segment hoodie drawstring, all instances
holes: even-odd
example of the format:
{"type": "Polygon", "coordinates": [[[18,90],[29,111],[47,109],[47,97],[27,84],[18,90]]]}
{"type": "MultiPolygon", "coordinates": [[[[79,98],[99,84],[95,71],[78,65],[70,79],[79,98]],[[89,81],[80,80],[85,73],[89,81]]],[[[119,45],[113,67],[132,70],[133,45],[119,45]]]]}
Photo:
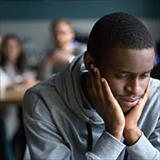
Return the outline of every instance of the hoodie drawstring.
{"type": "Polygon", "coordinates": [[[93,140],[92,130],[91,125],[90,123],[86,123],[88,133],[87,146],[88,151],[91,151],[92,150],[93,140]]]}

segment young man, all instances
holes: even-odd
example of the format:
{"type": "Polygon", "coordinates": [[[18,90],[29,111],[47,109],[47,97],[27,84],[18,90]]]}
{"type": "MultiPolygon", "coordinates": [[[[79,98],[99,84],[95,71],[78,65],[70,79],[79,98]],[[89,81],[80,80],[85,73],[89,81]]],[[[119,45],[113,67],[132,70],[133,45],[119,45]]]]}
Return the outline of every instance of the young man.
{"type": "Polygon", "coordinates": [[[87,47],[87,51],[72,62],[70,66],[63,72],[54,76],[48,80],[39,84],[28,91],[27,92],[24,99],[24,121],[28,146],[28,159],[51,159],[55,160],[66,159],[80,159],[111,160],[116,159],[121,160],[126,159],[155,160],[160,159],[160,81],[149,77],[154,64],[154,44],[150,34],[143,24],[139,20],[132,16],[125,13],[114,13],[103,17],[94,25],[89,37],[87,47]]]}

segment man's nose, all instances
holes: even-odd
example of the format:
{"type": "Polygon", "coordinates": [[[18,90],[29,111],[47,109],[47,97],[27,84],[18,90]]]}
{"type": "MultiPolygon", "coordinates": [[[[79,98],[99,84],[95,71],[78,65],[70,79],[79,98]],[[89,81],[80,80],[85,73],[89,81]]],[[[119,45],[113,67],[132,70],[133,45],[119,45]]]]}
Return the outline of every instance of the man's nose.
{"type": "Polygon", "coordinates": [[[140,89],[140,83],[138,78],[132,78],[134,79],[130,79],[126,86],[126,91],[130,93],[131,94],[135,95],[139,95],[140,89]]]}

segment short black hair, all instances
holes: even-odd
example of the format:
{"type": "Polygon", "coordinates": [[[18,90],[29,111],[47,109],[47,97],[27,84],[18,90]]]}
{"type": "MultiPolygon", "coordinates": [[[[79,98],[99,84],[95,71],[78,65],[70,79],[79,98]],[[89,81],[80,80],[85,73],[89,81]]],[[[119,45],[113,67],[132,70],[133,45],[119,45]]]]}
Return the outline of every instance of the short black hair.
{"type": "Polygon", "coordinates": [[[143,23],[135,17],[131,15],[127,14],[129,13],[117,12],[119,13],[114,13],[107,15],[103,16],[101,19],[96,22],[92,29],[88,39],[87,46],[87,52],[88,52],[95,58],[100,58],[102,55],[107,54],[103,52],[105,52],[111,50],[109,49],[118,48],[138,49],[142,49],[153,48],[154,46],[154,42],[151,35],[143,23]]]}

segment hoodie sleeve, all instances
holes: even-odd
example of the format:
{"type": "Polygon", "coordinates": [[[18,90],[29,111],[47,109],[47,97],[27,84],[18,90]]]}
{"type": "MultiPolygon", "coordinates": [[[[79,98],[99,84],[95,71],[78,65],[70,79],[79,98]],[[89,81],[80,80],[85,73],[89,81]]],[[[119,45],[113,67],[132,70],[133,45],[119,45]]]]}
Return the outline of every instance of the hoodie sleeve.
{"type": "Polygon", "coordinates": [[[68,160],[71,159],[71,152],[70,150],[65,143],[63,139],[60,135],[55,124],[53,124],[48,110],[44,105],[43,100],[41,99],[35,94],[29,90],[25,95],[24,100],[23,110],[23,114],[25,130],[27,141],[28,152],[25,152],[30,155],[26,155],[24,156],[28,159],[42,160],[47,159],[57,159],[64,159],[68,160]]]}
{"type": "Polygon", "coordinates": [[[160,160],[160,117],[156,127],[154,132],[153,132],[149,138],[149,140],[146,138],[144,134],[142,134],[142,135],[138,141],[134,145],[130,146],[129,146],[126,148],[129,155],[130,155],[131,159],[139,159],[144,160],[148,159],[153,160],[160,160]]]}
{"type": "Polygon", "coordinates": [[[124,144],[117,140],[117,139],[107,132],[104,132],[100,138],[97,142],[92,151],[93,152],[90,152],[86,153],[87,160],[104,160],[104,158],[108,158],[111,159],[116,160],[122,151],[124,150],[125,146],[124,144]]]}
{"type": "Polygon", "coordinates": [[[157,125],[154,132],[152,134],[149,139],[146,138],[144,134],[142,134],[142,135],[136,143],[130,146],[126,146],[115,138],[110,134],[106,132],[104,132],[104,133],[98,141],[94,148],[93,148],[92,152],[89,152],[85,155],[87,156],[87,160],[102,160],[106,157],[108,157],[111,159],[116,160],[124,148],[126,149],[128,154],[131,159],[139,160],[147,160],[145,159],[152,160],[160,160],[160,118],[159,121],[158,120],[157,125]]]}

